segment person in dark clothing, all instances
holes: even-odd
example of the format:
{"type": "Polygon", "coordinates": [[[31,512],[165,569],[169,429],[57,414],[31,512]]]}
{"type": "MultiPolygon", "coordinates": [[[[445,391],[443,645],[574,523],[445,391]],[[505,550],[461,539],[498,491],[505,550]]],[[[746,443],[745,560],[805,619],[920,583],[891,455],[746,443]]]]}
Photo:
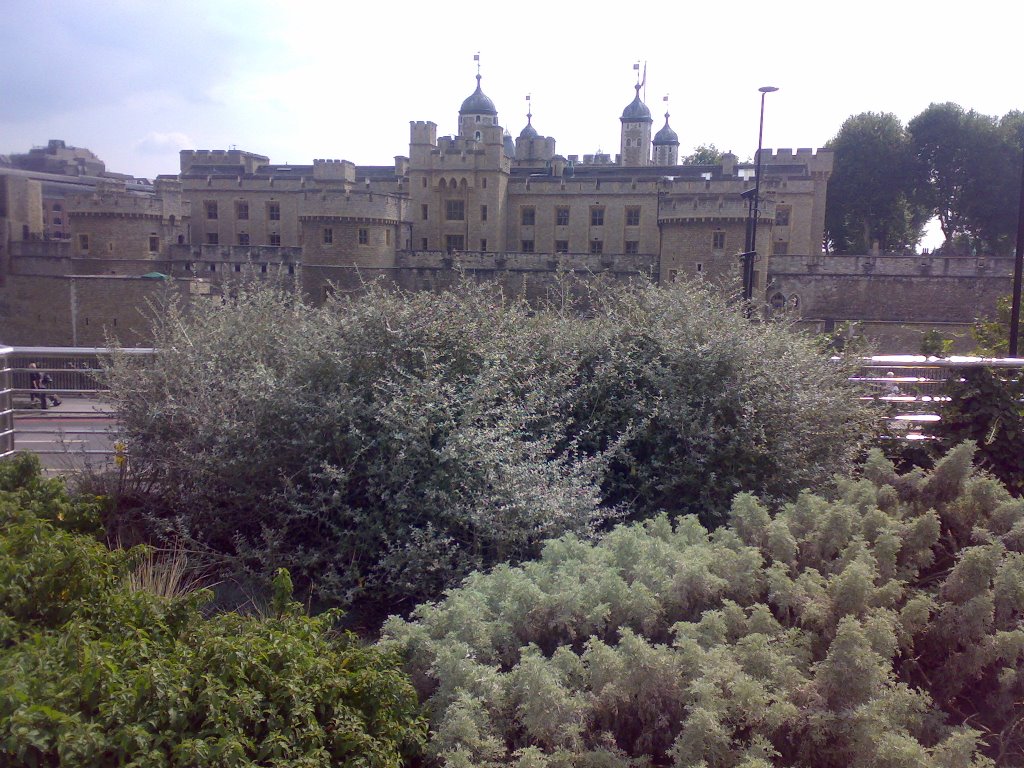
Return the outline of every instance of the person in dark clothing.
{"type": "Polygon", "coordinates": [[[31,362],[28,366],[30,370],[30,387],[33,391],[30,394],[30,402],[34,404],[35,399],[38,398],[42,409],[47,409],[47,399],[49,399],[53,406],[57,406],[61,404],[61,400],[54,395],[47,395],[45,392],[46,387],[52,382],[52,378],[47,374],[43,374],[37,370],[38,366],[35,362],[31,362]]]}

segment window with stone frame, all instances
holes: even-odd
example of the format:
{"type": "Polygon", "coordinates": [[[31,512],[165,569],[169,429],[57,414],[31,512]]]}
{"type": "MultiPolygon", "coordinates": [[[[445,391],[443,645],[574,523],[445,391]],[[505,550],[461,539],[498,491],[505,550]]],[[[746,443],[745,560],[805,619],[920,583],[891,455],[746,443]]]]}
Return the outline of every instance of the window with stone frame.
{"type": "Polygon", "coordinates": [[[89,250],[89,234],[79,234],[78,238],[79,246],[80,250],[85,251],[89,250]]]}
{"type": "Polygon", "coordinates": [[[775,218],[775,226],[789,226],[791,210],[791,207],[787,205],[780,205],[776,207],[775,218]]]}
{"type": "Polygon", "coordinates": [[[784,255],[788,255],[788,247],[789,243],[786,241],[774,241],[772,251],[773,255],[777,255],[780,256],[784,255]]]}
{"type": "Polygon", "coordinates": [[[459,251],[464,250],[465,246],[464,235],[456,235],[450,234],[446,236],[446,250],[450,251],[459,251]]]}
{"type": "Polygon", "coordinates": [[[726,242],[726,233],[723,231],[713,231],[712,246],[713,250],[724,250],[726,242]]]}
{"type": "Polygon", "coordinates": [[[450,199],[445,201],[445,217],[447,221],[461,221],[465,219],[465,204],[464,200],[450,199]]]}
{"type": "Polygon", "coordinates": [[[626,226],[640,226],[641,209],[639,206],[627,206],[625,212],[626,226]]]}
{"type": "Polygon", "coordinates": [[[204,205],[206,217],[209,220],[213,220],[218,219],[218,205],[216,201],[205,201],[204,205]]]}
{"type": "Polygon", "coordinates": [[[238,233],[237,237],[238,245],[241,246],[248,246],[250,243],[250,237],[248,233],[238,233]]]}
{"type": "Polygon", "coordinates": [[[159,252],[160,248],[160,244],[159,237],[152,234],[149,238],[149,252],[154,253],[159,252]]]}
{"type": "Polygon", "coordinates": [[[206,243],[209,245],[219,245],[219,237],[218,233],[207,233],[206,238],[206,243]]]}
{"type": "Polygon", "coordinates": [[[281,239],[280,234],[276,233],[271,233],[269,236],[269,245],[274,246],[281,246],[281,239]]]}
{"type": "Polygon", "coordinates": [[[488,205],[480,205],[480,221],[488,221],[488,205]]]}
{"type": "Polygon", "coordinates": [[[323,228],[323,244],[333,244],[333,228],[323,228]]]}
{"type": "Polygon", "coordinates": [[[240,220],[248,220],[249,216],[249,206],[247,201],[236,201],[236,218],[240,220]]]}
{"type": "Polygon", "coordinates": [[[358,228],[358,244],[363,245],[368,244],[368,228],[358,228]]]}
{"type": "Polygon", "coordinates": [[[281,217],[280,204],[277,202],[269,202],[267,205],[267,219],[273,221],[278,221],[281,217]]]}
{"type": "Polygon", "coordinates": [[[569,240],[555,240],[555,253],[569,253],[569,240]]]}
{"type": "Polygon", "coordinates": [[[603,254],[603,241],[599,240],[591,240],[590,243],[590,253],[594,255],[603,254]]]}
{"type": "Polygon", "coordinates": [[[421,217],[424,221],[429,219],[429,206],[426,204],[421,204],[421,217]]]}
{"type": "Polygon", "coordinates": [[[567,206],[558,206],[555,211],[556,215],[556,226],[568,226],[570,219],[570,208],[567,206]]]}
{"type": "Polygon", "coordinates": [[[624,246],[625,254],[630,255],[634,255],[639,254],[639,241],[633,240],[626,240],[624,246]]]}
{"type": "Polygon", "coordinates": [[[590,210],[590,222],[591,226],[603,226],[604,222],[604,214],[605,210],[603,206],[593,206],[590,210]]]}
{"type": "Polygon", "coordinates": [[[521,252],[526,253],[534,253],[534,240],[530,239],[526,240],[521,240],[521,252]]]}
{"type": "Polygon", "coordinates": [[[532,206],[525,206],[521,208],[521,224],[524,226],[533,226],[535,223],[535,208],[532,206]]]}

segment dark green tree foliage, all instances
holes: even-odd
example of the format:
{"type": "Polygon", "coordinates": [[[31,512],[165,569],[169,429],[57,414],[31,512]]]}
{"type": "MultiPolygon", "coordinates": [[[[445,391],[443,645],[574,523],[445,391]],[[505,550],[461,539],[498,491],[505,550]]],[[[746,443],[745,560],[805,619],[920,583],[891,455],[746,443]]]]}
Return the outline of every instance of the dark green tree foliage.
{"type": "Polygon", "coordinates": [[[894,114],[869,112],[849,117],[827,146],[835,152],[834,172],[829,181],[826,214],[826,236],[832,250],[839,253],[867,253],[876,239],[882,251],[898,251],[915,247],[931,213],[919,198],[927,181],[917,160],[909,136],[898,118],[894,114]]]}
{"type": "Polygon", "coordinates": [[[169,309],[158,326],[158,359],[141,367],[125,356],[112,371],[112,384],[131,457],[131,477],[152,491],[140,521],[152,534],[167,533],[224,556],[257,576],[287,566],[303,595],[310,589],[328,604],[359,602],[395,611],[436,596],[474,569],[535,556],[543,540],[570,530],[587,538],[613,515],[699,512],[710,525],[723,520],[733,493],[746,489],[771,498],[793,498],[802,487],[820,487],[853,459],[872,417],[849,391],[845,367],[828,362],[809,342],[776,325],[754,325],[709,293],[694,289],[607,289],[584,304],[536,310],[466,286],[458,292],[405,296],[380,290],[315,309],[269,292],[242,293],[234,303],[201,307],[187,319],[169,309]]]}
{"type": "MultiPolygon", "coordinates": [[[[994,318],[990,319],[983,318],[976,320],[972,332],[976,345],[974,354],[986,357],[1006,357],[1009,353],[1009,335],[1012,317],[1012,296],[1006,296],[998,299],[994,318]]],[[[1024,339],[1024,316],[1018,320],[1018,339],[1024,339]]]]}
{"type": "Polygon", "coordinates": [[[948,448],[965,440],[972,440],[977,444],[979,464],[998,478],[1017,496],[1024,492],[1024,376],[1019,370],[973,367],[952,370],[943,391],[950,399],[939,406],[940,420],[931,427],[930,433],[939,438],[943,447],[948,448]]]}
{"type": "Polygon", "coordinates": [[[0,765],[80,768],[115,765],[161,767],[265,766],[300,767],[354,765],[381,768],[401,765],[423,740],[414,692],[392,657],[331,630],[335,614],[307,618],[295,603],[286,600],[276,614],[266,619],[229,614],[205,618],[199,608],[210,593],[201,590],[169,599],[130,589],[128,577],[141,552],[110,551],[93,536],[73,531],[96,511],[92,502],[83,506],[39,478],[30,459],[0,464],[0,765]]]}
{"type": "Polygon", "coordinates": [[[948,245],[982,253],[1007,254],[1012,250],[1016,231],[1022,157],[1021,113],[1009,113],[1001,119],[965,110],[955,103],[931,104],[907,125],[916,154],[928,173],[928,202],[938,218],[948,245]]]}
{"type": "Polygon", "coordinates": [[[834,500],[806,493],[773,516],[750,494],[736,497],[728,526],[711,533],[690,516],[672,523],[664,516],[616,529],[594,546],[570,535],[548,543],[539,561],[473,576],[439,603],[420,607],[409,622],[395,618],[386,625],[383,646],[401,651],[431,718],[430,754],[437,764],[448,766],[689,766],[707,768],[829,768],[1022,766],[1024,756],[1024,501],[1013,499],[997,481],[972,469],[973,446],[966,444],[950,452],[932,471],[899,475],[876,451],[869,457],[860,480],[843,481],[834,500]]]}

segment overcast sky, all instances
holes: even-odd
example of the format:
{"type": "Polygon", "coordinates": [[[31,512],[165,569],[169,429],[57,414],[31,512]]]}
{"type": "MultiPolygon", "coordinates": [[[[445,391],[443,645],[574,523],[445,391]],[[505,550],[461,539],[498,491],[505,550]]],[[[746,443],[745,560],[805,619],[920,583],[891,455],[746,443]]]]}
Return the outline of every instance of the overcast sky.
{"type": "Polygon", "coordinates": [[[409,120],[432,120],[441,135],[455,133],[459,105],[475,89],[475,52],[480,52],[484,92],[496,102],[500,121],[515,137],[526,123],[526,94],[532,94],[533,124],[541,134],[555,137],[560,155],[619,151],[619,115],[634,96],[634,62],[647,62],[646,100],[660,129],[667,106],[684,153],[708,142],[748,159],[757,145],[759,85],[780,87],[766,99],[765,147],[819,147],[830,139],[848,116],[866,111],[892,112],[906,122],[933,102],[951,101],[992,116],[1024,107],[1019,83],[1023,6],[1017,1],[865,0],[856,3],[814,2],[564,2],[472,3],[269,0],[4,0],[0,37],[0,154],[21,152],[55,138],[93,150],[112,170],[146,177],[177,172],[180,148],[238,148],[268,155],[273,162],[309,163],[318,157],[343,158],[359,164],[391,165],[395,155],[408,155],[409,120]]]}

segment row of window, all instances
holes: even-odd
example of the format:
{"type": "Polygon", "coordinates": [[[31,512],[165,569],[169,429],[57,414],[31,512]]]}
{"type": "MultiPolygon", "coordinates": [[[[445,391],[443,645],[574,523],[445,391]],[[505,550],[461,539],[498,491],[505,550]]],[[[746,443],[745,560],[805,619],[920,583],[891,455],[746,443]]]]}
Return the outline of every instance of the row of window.
{"type": "MultiPolygon", "coordinates": [[[[247,201],[235,201],[234,207],[236,220],[249,220],[249,205],[247,201]]],[[[217,201],[204,201],[204,207],[207,220],[215,220],[219,218],[219,205],[217,201]]],[[[277,221],[281,219],[280,203],[276,202],[268,202],[266,205],[266,216],[268,220],[277,221]]]]}
{"type": "MultiPolygon", "coordinates": [[[[369,230],[366,228],[359,228],[357,231],[357,243],[361,245],[365,245],[369,244],[369,230]]],[[[334,244],[334,229],[329,227],[323,229],[323,244],[334,244]]],[[[391,245],[391,232],[388,228],[384,230],[385,241],[385,245],[391,245]]]]}
{"type": "MultiPolygon", "coordinates": [[[[445,200],[445,221],[465,221],[465,201],[454,199],[445,200]]],[[[625,211],[625,226],[639,226],[641,219],[641,208],[637,206],[626,206],[625,211]]],[[[533,226],[536,222],[536,208],[532,206],[523,206],[520,210],[520,221],[523,226],[533,226]]],[[[566,206],[555,206],[555,226],[568,226],[570,222],[570,208],[566,206]]],[[[591,206],[590,211],[590,226],[603,226],[605,217],[605,206],[591,206]]],[[[480,208],[480,221],[488,221],[488,207],[483,204],[480,208]]],[[[426,203],[421,205],[421,215],[423,220],[429,220],[429,207],[426,203]]]]}
{"type": "MultiPolygon", "coordinates": [[[[447,251],[458,251],[465,250],[465,236],[451,234],[446,236],[445,247],[447,251]]],[[[589,254],[599,255],[604,253],[604,241],[597,239],[588,242],[589,254]]],[[[624,244],[624,254],[633,255],[639,254],[639,240],[626,240],[624,244]]],[[[520,253],[535,253],[535,240],[524,239],[520,243],[520,253]]],[[[554,253],[569,254],[569,240],[555,240],[554,253]]],[[[480,239],[479,252],[488,252],[488,239],[480,239]]],[[[421,245],[423,250],[429,250],[429,242],[427,238],[422,238],[421,245]]]]}
{"type": "MultiPolygon", "coordinates": [[[[206,267],[207,271],[214,273],[221,271],[233,271],[239,274],[242,270],[243,264],[235,262],[225,262],[221,264],[219,270],[217,262],[208,262],[206,267]]],[[[269,265],[266,263],[252,263],[252,268],[259,266],[260,272],[264,274],[268,272],[268,266],[286,266],[284,265],[269,265]]],[[[295,264],[287,264],[287,272],[290,276],[295,274],[295,264]]],[[[188,263],[185,268],[192,273],[198,271],[194,263],[188,263]]]]}

